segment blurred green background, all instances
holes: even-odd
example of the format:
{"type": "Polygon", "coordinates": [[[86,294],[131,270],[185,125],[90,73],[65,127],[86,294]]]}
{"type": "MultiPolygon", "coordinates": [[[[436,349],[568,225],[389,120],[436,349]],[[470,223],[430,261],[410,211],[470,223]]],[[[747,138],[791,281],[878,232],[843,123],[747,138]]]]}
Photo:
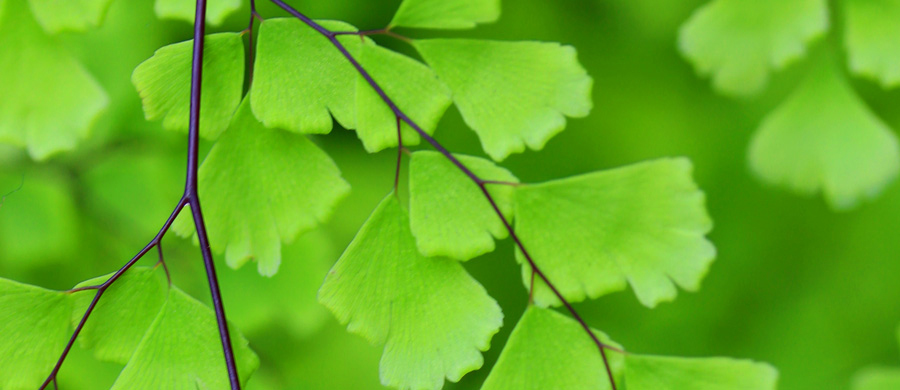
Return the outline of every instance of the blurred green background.
{"type": "MultiPolygon", "coordinates": [[[[870,364],[900,365],[895,329],[900,322],[900,239],[900,186],[892,182],[882,196],[850,212],[834,213],[820,197],[804,198],[761,184],[747,169],[746,150],[753,130],[799,81],[809,64],[802,60],[775,74],[769,89],[756,99],[737,100],[719,96],[680,56],[675,45],[678,28],[703,1],[661,2],[657,0],[506,0],[500,22],[460,33],[408,32],[413,36],[454,36],[556,41],[576,46],[582,63],[595,80],[593,113],[586,119],[570,120],[567,128],[541,151],[512,156],[503,164],[524,181],[536,182],[667,156],[686,156],[694,160],[696,180],[707,195],[718,257],[698,294],[682,292],[676,301],[648,310],[628,290],[576,306],[594,327],[605,331],[633,352],[686,356],[733,356],[770,362],[781,371],[781,390],[846,389],[855,371],[870,364]]],[[[145,121],[130,76],[135,66],[165,44],[190,39],[190,24],[156,19],[151,0],[115,0],[101,28],[85,33],[62,33],[58,39],[83,62],[110,95],[110,106],[80,148],[37,164],[20,151],[0,144],[0,194],[17,187],[24,176],[24,186],[0,205],[0,276],[59,290],[118,268],[150,239],[178,199],[182,187],[186,136],[145,121]]],[[[257,276],[253,264],[237,271],[219,265],[229,318],[243,329],[263,363],[251,382],[250,389],[378,389],[379,349],[346,332],[313,298],[319,282],[372,210],[393,185],[394,151],[367,156],[353,133],[338,128],[330,135],[314,139],[335,159],[354,189],[327,225],[286,248],[282,271],[271,281],[257,276]]],[[[508,239],[493,253],[465,264],[503,308],[506,322],[486,355],[485,367],[446,388],[478,389],[528,302],[508,239]]],[[[296,1],[291,4],[315,18],[342,19],[363,29],[384,27],[400,0],[296,1]]],[[[199,252],[190,242],[169,233],[164,245],[175,283],[199,299],[209,301],[199,252]]],[[[96,389],[110,386],[120,367],[97,362],[78,347],[60,376],[65,389],[96,389]]],[[[885,91],[873,83],[854,79],[854,86],[878,116],[895,129],[900,128],[900,89],[885,91]]],[[[483,155],[475,134],[465,127],[456,109],[449,109],[435,136],[454,152],[483,155]]],[[[833,34],[812,44],[810,57],[842,52],[833,34]]],[[[246,7],[209,32],[243,30],[249,12],[246,7]]],[[[285,16],[263,0],[259,9],[264,17],[285,16]]],[[[385,45],[409,53],[402,41],[378,40],[385,45]]]]}

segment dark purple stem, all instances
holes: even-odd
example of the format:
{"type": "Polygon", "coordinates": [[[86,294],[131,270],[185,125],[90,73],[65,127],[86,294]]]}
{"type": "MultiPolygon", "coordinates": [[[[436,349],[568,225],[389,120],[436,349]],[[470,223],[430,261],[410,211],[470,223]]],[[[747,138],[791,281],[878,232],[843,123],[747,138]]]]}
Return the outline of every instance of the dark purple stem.
{"type": "Polygon", "coordinates": [[[205,42],[206,0],[197,0],[194,26],[191,83],[189,136],[186,181],[184,194],[160,230],[148,244],[103,284],[70,290],[69,293],[91,290],[96,290],[96,294],[73,333],[52,371],[39,389],[44,390],[52,383],[56,383],[58,373],[74,343],[105,291],[138,261],[154,247],[159,249],[160,261],[165,266],[160,245],[162,239],[168,231],[175,219],[186,205],[190,205],[206,270],[219,330],[227,370],[232,390],[240,390],[240,384],[220,291],[198,196],[199,138],[201,87],[203,64],[203,51],[205,42]]]}
{"type": "MultiPolygon", "coordinates": [[[[536,264],[508,221],[487,189],[486,185],[493,182],[483,180],[468,168],[436,140],[432,137],[402,111],[371,76],[337,39],[338,34],[325,28],[281,0],[270,0],[275,4],[327,38],[357,70],[395,115],[400,120],[406,123],[412,128],[424,139],[449,160],[463,173],[467,176],[479,187],[532,269],[535,274],[540,277],[584,329],[599,349],[613,390],[618,389],[606,354],[606,348],[614,349],[602,343],[583,319],[536,264]]],[[[346,35],[349,33],[342,33],[339,35],[346,35]]]]}

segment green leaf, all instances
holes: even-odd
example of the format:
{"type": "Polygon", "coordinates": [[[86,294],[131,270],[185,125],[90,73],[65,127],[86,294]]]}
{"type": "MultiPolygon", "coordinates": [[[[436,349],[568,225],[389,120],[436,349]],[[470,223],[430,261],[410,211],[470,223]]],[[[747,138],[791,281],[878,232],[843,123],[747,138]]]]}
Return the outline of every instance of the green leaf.
{"type": "MultiPolygon", "coordinates": [[[[191,71],[193,39],[162,47],[149,59],[140,64],[132,75],[132,81],[142,98],[145,115],[148,120],[163,119],[163,127],[172,130],[188,131],[189,126],[191,71]]],[[[204,66],[200,113],[200,133],[205,138],[214,140],[226,129],[235,110],[241,101],[244,72],[244,48],[240,33],[220,33],[207,35],[204,50],[204,66]]]]}
{"type": "Polygon", "coordinates": [[[389,27],[405,27],[435,29],[464,29],[473,28],[480,23],[490,23],[495,21],[499,18],[501,9],[499,0],[404,0],[390,23],[389,27]]]}
{"type": "MultiPolygon", "coordinates": [[[[196,2],[192,0],[155,0],[155,11],[157,16],[162,19],[170,19],[181,20],[192,23],[194,22],[196,11],[196,2]]],[[[223,23],[226,17],[241,8],[241,0],[209,0],[207,5],[206,18],[208,22],[213,25],[219,25],[223,23]]]]}
{"type": "Polygon", "coordinates": [[[86,137],[95,120],[108,104],[108,99],[104,91],[88,72],[54,40],[47,36],[31,15],[24,1],[0,0],[0,59],[0,83],[3,87],[3,102],[0,106],[0,141],[26,148],[33,159],[42,160],[56,153],[73,149],[79,140],[86,137]]]}
{"type": "MultiPolygon", "coordinates": [[[[199,191],[212,250],[225,253],[227,263],[234,268],[240,267],[252,257],[256,259],[260,273],[269,276],[276,274],[281,261],[281,243],[289,243],[299,234],[311,229],[329,217],[337,202],[349,192],[349,185],[341,178],[339,170],[330,157],[304,136],[264,127],[253,115],[245,98],[228,129],[213,147],[200,168],[199,175],[199,191]]],[[[176,221],[174,230],[184,236],[194,233],[188,209],[176,221]]]]}
{"type": "MultiPolygon", "coordinates": [[[[169,291],[168,299],[113,386],[111,390],[147,390],[170,389],[174,390],[219,389],[230,388],[214,311],[173,286],[169,291]]],[[[239,375],[244,383],[259,366],[259,359],[249,347],[248,342],[239,331],[231,327],[230,333],[239,375]]]]}
{"type": "Polygon", "coordinates": [[[409,220],[394,194],[389,194],[375,210],[327,276],[319,292],[319,301],[331,310],[342,324],[348,324],[348,330],[363,336],[373,343],[385,345],[380,367],[381,381],[384,385],[406,389],[441,389],[445,378],[455,382],[467,373],[482,366],[483,358],[480,352],[489,349],[490,340],[502,324],[502,314],[498,305],[474,279],[457,262],[442,258],[427,258],[418,253],[409,225],[409,220]]]}
{"type": "MultiPolygon", "coordinates": [[[[406,56],[378,46],[371,40],[366,40],[360,50],[359,61],[399,108],[429,134],[434,132],[441,117],[451,103],[449,88],[439,80],[432,70],[423,64],[406,56]]],[[[398,144],[396,116],[364,78],[357,75],[356,93],[357,133],[367,151],[373,153],[398,144]]],[[[419,135],[405,123],[401,123],[402,135],[404,145],[415,145],[419,143],[419,135]]]]}
{"type": "Polygon", "coordinates": [[[851,388],[853,390],[895,390],[900,388],[900,369],[894,368],[869,368],[861,371],[854,376],[851,388]]]}
{"type": "MultiPolygon", "coordinates": [[[[155,268],[135,267],[124,274],[105,292],[77,339],[83,348],[92,349],[95,357],[100,360],[123,364],[127,363],[150,326],[158,315],[168,295],[168,287],[162,271],[155,268]]],[[[77,325],[96,294],[96,290],[86,290],[72,294],[74,305],[72,316],[73,324],[77,325]]],[[[114,274],[110,274],[80,283],[76,287],[98,286],[106,281],[114,274]]]]}
{"type": "MultiPolygon", "coordinates": [[[[264,21],[259,30],[256,62],[254,68],[254,77],[250,97],[253,112],[268,128],[281,128],[296,132],[310,134],[329,133],[332,127],[332,115],[343,127],[348,129],[356,127],[355,99],[357,71],[325,37],[295,18],[275,18],[264,21]]],[[[352,55],[358,55],[362,41],[357,36],[345,36],[338,38],[352,55]]],[[[354,27],[346,23],[334,21],[316,21],[324,27],[334,31],[357,31],[354,27]]]]}
{"type": "Polygon", "coordinates": [[[73,192],[65,173],[52,168],[46,168],[29,170],[21,174],[0,171],[0,182],[5,192],[21,185],[19,190],[7,196],[0,208],[0,263],[7,267],[26,268],[71,260],[72,253],[77,251],[81,237],[79,229],[81,221],[73,192]]]}
{"type": "Polygon", "coordinates": [[[450,88],[455,102],[467,124],[478,134],[484,149],[495,161],[503,160],[512,153],[524,152],[526,146],[539,151],[549,139],[563,130],[566,123],[565,117],[585,117],[592,109],[591,92],[593,81],[578,62],[575,48],[554,43],[538,42],[509,42],[454,39],[415,40],[414,45],[427,62],[450,88]]]}
{"type": "Polygon", "coordinates": [[[692,62],[697,72],[705,76],[711,76],[714,88],[726,95],[747,96],[761,92],[767,83],[771,70],[781,69],[791,62],[805,55],[807,42],[825,33],[829,27],[828,7],[825,0],[761,0],[755,1],[733,0],[714,0],[697,10],[681,28],[679,36],[679,47],[682,54],[692,62]]]}
{"type": "MultiPolygon", "coordinates": [[[[607,372],[600,353],[596,345],[578,322],[552,310],[530,306],[514,329],[496,364],[491,371],[480,390],[507,390],[582,389],[605,390],[611,388],[607,372]]],[[[624,361],[622,354],[607,350],[607,355],[617,384],[621,384],[621,375],[624,361]]],[[[614,345],[604,333],[592,330],[604,344],[614,345]]]]}
{"type": "Polygon", "coordinates": [[[686,358],[628,354],[625,358],[626,362],[625,379],[629,390],[680,390],[684,389],[699,390],[776,390],[778,371],[769,364],[728,358],[686,358]]]}
{"type": "Polygon", "coordinates": [[[35,17],[46,32],[55,33],[65,30],[83,31],[100,25],[107,10],[111,0],[28,0],[35,17]]]}
{"type": "Polygon", "coordinates": [[[71,312],[71,304],[65,293],[52,291],[0,278],[0,336],[0,389],[9,390],[30,390],[39,387],[50,373],[69,338],[69,319],[71,312]]]}
{"type": "MultiPolygon", "coordinates": [[[[703,237],[711,230],[712,223],[705,209],[705,196],[692,181],[690,161],[684,158],[666,158],[534,185],[519,185],[516,192],[516,231],[535,262],[565,298],[571,302],[597,297],[625,288],[626,282],[630,283],[639,301],[649,307],[675,298],[677,294],[676,284],[689,291],[696,291],[715,256],[715,247],[703,237]]],[[[534,289],[534,301],[541,306],[560,305],[558,298],[536,277],[534,289]]],[[[531,269],[518,251],[517,258],[522,264],[523,278],[527,287],[532,280],[531,269]]]]}
{"type": "MultiPolygon", "coordinates": [[[[439,152],[421,151],[412,154],[410,166],[410,211],[411,229],[415,237],[419,251],[426,256],[444,256],[464,261],[495,250],[494,238],[503,239],[508,235],[508,231],[478,186],[439,152]]],[[[505,169],[494,165],[491,161],[476,157],[457,155],[458,159],[469,169],[483,179],[516,183],[518,179],[505,169]]],[[[514,188],[508,185],[489,184],[488,188],[507,220],[512,221],[514,188]]]]}
{"type": "Polygon", "coordinates": [[[860,200],[876,196],[897,174],[900,167],[900,152],[897,140],[891,129],[878,118],[854,92],[842,75],[829,64],[812,71],[805,82],[784,102],[766,117],[752,139],[749,150],[749,163],[754,172],[767,182],[787,187],[802,194],[809,194],[821,191],[834,209],[848,209],[858,204],[860,200]]]}
{"type": "Polygon", "coordinates": [[[900,34],[900,26],[897,22],[900,17],[900,1],[894,0],[844,0],[844,6],[845,21],[844,42],[847,49],[849,66],[854,73],[879,80],[884,87],[888,88],[900,85],[900,43],[897,39],[900,34]]]}

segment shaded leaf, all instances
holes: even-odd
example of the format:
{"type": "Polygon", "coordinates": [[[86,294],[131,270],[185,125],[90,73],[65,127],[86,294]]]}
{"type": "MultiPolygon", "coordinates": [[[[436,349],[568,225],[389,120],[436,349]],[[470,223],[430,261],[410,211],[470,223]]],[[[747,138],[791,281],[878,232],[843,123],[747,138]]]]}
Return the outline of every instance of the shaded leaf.
{"type": "MultiPolygon", "coordinates": [[[[349,192],[349,185],[341,178],[339,170],[330,157],[304,136],[266,127],[257,121],[250,110],[249,102],[245,99],[226,131],[208,154],[199,171],[199,190],[211,247],[218,252],[224,252],[227,263],[234,268],[240,267],[251,258],[257,260],[260,274],[270,276],[276,273],[281,261],[281,243],[289,243],[299,234],[311,229],[329,217],[337,202],[349,192]]],[[[185,210],[175,222],[174,228],[181,236],[193,234],[194,230],[189,210],[185,210]]]]}
{"type": "Polygon", "coordinates": [[[491,337],[497,332],[502,322],[502,314],[498,305],[474,279],[456,262],[442,258],[427,258],[418,253],[410,230],[408,217],[395,196],[391,194],[378,206],[327,276],[319,294],[319,301],[331,310],[342,324],[347,324],[349,331],[363,336],[373,343],[385,345],[380,368],[381,381],[384,385],[406,389],[441,389],[446,378],[454,382],[484,364],[480,351],[488,350],[491,337]]]}
{"type": "MultiPolygon", "coordinates": [[[[439,152],[420,151],[412,154],[410,166],[410,211],[411,229],[415,237],[419,251],[426,256],[444,256],[463,261],[495,250],[494,238],[503,239],[508,235],[508,231],[478,186],[439,152]]],[[[508,171],[485,159],[470,156],[456,155],[462,163],[482,179],[509,182],[518,182],[517,178],[508,171]]],[[[512,221],[514,188],[507,185],[489,184],[488,188],[507,220],[512,221]]]]}
{"type": "MultiPolygon", "coordinates": [[[[196,12],[196,2],[192,0],[155,0],[155,12],[158,17],[164,19],[175,19],[193,23],[196,12]]],[[[208,0],[207,5],[206,18],[209,24],[218,25],[223,23],[226,17],[241,8],[241,0],[208,0]]]]}
{"type": "Polygon", "coordinates": [[[414,46],[438,75],[451,89],[454,101],[468,126],[478,134],[484,149],[494,160],[499,161],[514,153],[524,152],[526,146],[539,151],[549,139],[563,130],[566,123],[565,117],[585,117],[592,108],[591,91],[593,81],[578,61],[575,49],[555,43],[537,42],[509,42],[455,39],[414,40],[414,46]]]}
{"type": "Polygon", "coordinates": [[[626,368],[625,375],[628,390],[680,390],[684,389],[701,390],[776,390],[778,371],[769,364],[728,358],[686,358],[628,354],[625,359],[626,368]]]}
{"type": "Polygon", "coordinates": [[[499,18],[501,9],[499,0],[404,0],[392,20],[389,26],[438,29],[461,29],[474,28],[477,24],[494,22],[499,18]]]}
{"type": "Polygon", "coordinates": [[[766,86],[771,70],[781,69],[791,62],[805,55],[807,42],[825,33],[829,26],[828,8],[825,0],[761,0],[755,1],[733,0],[713,0],[696,11],[682,27],[679,34],[679,47],[682,54],[692,62],[697,72],[705,76],[711,76],[714,88],[727,95],[746,96],[756,94],[766,86]]]}
{"type": "Polygon", "coordinates": [[[900,389],[900,369],[894,368],[869,368],[861,371],[854,376],[851,388],[853,390],[893,390],[900,389]]]}
{"type": "MultiPolygon", "coordinates": [[[[652,307],[660,302],[675,299],[677,292],[676,285],[690,291],[697,290],[715,256],[715,249],[704,236],[712,229],[712,223],[705,209],[705,197],[691,179],[692,166],[686,158],[668,158],[538,184],[516,187],[516,231],[537,265],[568,301],[575,302],[623,289],[629,282],[641,304],[652,307]]],[[[535,302],[543,306],[560,304],[559,299],[536,277],[534,295],[535,302]]],[[[526,287],[532,279],[531,269],[518,251],[526,287]]]]}
{"type": "Polygon", "coordinates": [[[844,14],[845,18],[844,43],[847,49],[849,66],[854,73],[879,80],[883,86],[887,88],[897,86],[900,82],[900,22],[900,1],[894,0],[845,0],[844,14]]]}
{"type": "MultiPolygon", "coordinates": [[[[191,74],[193,39],[162,47],[149,59],[140,64],[133,73],[132,80],[142,99],[145,115],[148,120],[162,119],[165,129],[187,131],[189,127],[191,74]]],[[[244,49],[240,34],[236,33],[221,33],[207,35],[204,50],[202,91],[200,109],[200,133],[205,138],[214,140],[226,129],[235,110],[241,101],[244,72],[244,49]]]]}
{"type": "Polygon", "coordinates": [[[841,74],[829,64],[814,70],[803,84],[784,102],[766,117],[753,137],[749,149],[749,163],[754,172],[767,182],[787,187],[802,194],[809,194],[821,191],[831,206],[836,209],[848,209],[858,204],[860,200],[876,196],[888,182],[895,178],[900,168],[900,152],[895,134],[866,105],[854,92],[841,74]]]}
{"type": "Polygon", "coordinates": [[[99,26],[112,0],[29,0],[32,12],[45,31],[55,33],[65,30],[83,31],[87,29],[99,26]]]}

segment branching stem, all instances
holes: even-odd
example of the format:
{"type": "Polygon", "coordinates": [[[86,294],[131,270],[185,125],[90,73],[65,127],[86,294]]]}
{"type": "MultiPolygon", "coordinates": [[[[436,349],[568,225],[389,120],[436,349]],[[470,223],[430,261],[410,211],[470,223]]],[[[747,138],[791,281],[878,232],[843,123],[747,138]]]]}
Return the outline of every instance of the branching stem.
{"type": "MultiPolygon", "coordinates": [[[[601,341],[577,312],[536,264],[509,222],[486,187],[489,183],[482,179],[469,169],[442,145],[425,131],[414,121],[400,109],[381,87],[344,46],[337,38],[340,35],[352,35],[348,32],[335,33],[325,28],[281,0],[269,0],[324,36],[334,45],[368,83],[399,120],[405,122],[438,151],[454,164],[458,169],[468,177],[479,187],[534,272],[551,290],[583,328],[598,348],[602,357],[612,390],[618,389],[607,357],[606,349],[613,349],[601,341]]],[[[380,33],[389,33],[386,29],[355,33],[354,35],[362,35],[380,33]]]]}
{"type": "Polygon", "coordinates": [[[158,247],[160,258],[159,262],[164,265],[160,243],[176,218],[186,205],[190,205],[210,288],[226,365],[232,390],[240,390],[240,384],[223,304],[201,209],[198,191],[199,141],[201,88],[203,65],[203,51],[205,43],[206,0],[197,0],[194,27],[191,79],[190,115],[186,181],[184,194],[162,227],[150,242],[103,284],[70,290],[69,293],[90,290],[97,290],[95,295],[74,331],[52,371],[40,388],[45,390],[52,382],[55,386],[58,373],[78,336],[106,290],[128,270],[154,247],[158,247]]]}

